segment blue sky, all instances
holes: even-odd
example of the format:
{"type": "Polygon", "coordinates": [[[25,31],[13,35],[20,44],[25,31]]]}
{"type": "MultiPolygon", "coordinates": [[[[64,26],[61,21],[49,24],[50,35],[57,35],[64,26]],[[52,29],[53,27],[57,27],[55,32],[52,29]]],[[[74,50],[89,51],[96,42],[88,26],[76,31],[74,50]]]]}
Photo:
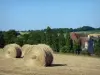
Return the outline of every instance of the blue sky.
{"type": "Polygon", "coordinates": [[[7,30],[11,29],[22,30],[29,30],[43,29],[49,26],[52,28],[75,28],[80,27],[85,25],[95,27],[100,27],[100,0],[0,0],[0,30],[7,30]]]}

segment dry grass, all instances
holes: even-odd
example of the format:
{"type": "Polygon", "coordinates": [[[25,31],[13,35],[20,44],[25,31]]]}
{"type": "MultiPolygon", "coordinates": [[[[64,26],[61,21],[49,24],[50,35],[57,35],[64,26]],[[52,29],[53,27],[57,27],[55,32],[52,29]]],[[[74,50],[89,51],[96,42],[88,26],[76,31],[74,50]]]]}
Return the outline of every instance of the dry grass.
{"type": "Polygon", "coordinates": [[[1,54],[0,59],[0,75],[100,75],[100,59],[98,58],[87,57],[81,56],[68,55],[54,54],[54,62],[52,66],[51,67],[47,67],[33,68],[28,68],[23,66],[23,59],[7,59],[3,57],[2,56],[1,54]]]}

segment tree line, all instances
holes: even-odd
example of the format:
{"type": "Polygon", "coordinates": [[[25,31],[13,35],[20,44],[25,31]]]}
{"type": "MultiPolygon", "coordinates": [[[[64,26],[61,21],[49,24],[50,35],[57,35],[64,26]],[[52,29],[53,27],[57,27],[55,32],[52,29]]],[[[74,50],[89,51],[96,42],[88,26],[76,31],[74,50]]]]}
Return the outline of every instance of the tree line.
{"type": "MultiPolygon", "coordinates": [[[[48,26],[46,29],[42,30],[32,30],[26,31],[29,33],[25,34],[20,34],[20,32],[18,31],[13,30],[5,31],[0,31],[0,47],[2,48],[6,45],[12,43],[16,43],[20,45],[21,46],[23,46],[25,44],[37,44],[41,43],[46,44],[50,46],[51,46],[54,51],[55,52],[70,53],[78,53],[78,55],[81,51],[81,44],[76,41],[73,41],[70,36],[70,32],[75,31],[75,28],[74,30],[72,29],[64,28],[52,29],[48,26]]],[[[95,48],[97,50],[95,50],[97,54],[100,54],[100,49],[99,51],[100,47],[99,49],[100,45],[99,47],[100,44],[100,41],[96,41],[95,48]]],[[[81,30],[81,28],[84,30],[88,30],[89,29],[91,30],[96,29],[88,26],[82,26],[84,27],[79,28],[77,28],[77,30],[81,30]]]]}
{"type": "Polygon", "coordinates": [[[21,34],[14,30],[4,31],[3,33],[1,30],[0,35],[0,47],[4,47],[2,46],[12,43],[16,43],[20,45],[21,46],[25,44],[36,44],[43,43],[48,45],[52,47],[55,52],[64,52],[62,53],[70,52],[74,52],[72,47],[72,43],[73,45],[71,38],[70,37],[70,33],[68,30],[66,33],[62,30],[61,30],[58,32],[54,30],[53,30],[48,26],[44,31],[42,30],[30,31],[26,34],[19,35],[21,34]]]}

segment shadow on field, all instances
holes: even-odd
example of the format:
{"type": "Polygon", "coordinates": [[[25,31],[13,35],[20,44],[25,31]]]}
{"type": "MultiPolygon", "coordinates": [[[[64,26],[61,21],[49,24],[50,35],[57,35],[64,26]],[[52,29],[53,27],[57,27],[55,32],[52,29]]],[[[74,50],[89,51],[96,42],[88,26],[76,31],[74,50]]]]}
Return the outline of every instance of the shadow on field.
{"type": "Polygon", "coordinates": [[[52,64],[50,67],[62,66],[67,66],[67,64],[52,64]]]}

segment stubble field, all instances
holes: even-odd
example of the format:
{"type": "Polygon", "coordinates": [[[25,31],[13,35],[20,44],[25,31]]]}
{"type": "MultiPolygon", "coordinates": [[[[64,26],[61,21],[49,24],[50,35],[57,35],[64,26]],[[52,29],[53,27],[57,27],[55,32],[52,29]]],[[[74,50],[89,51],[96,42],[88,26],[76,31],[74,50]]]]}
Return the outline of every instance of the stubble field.
{"type": "Polygon", "coordinates": [[[24,60],[22,58],[18,59],[19,58],[15,59],[9,59],[5,58],[3,53],[1,51],[0,56],[0,75],[100,75],[100,58],[96,58],[92,57],[84,56],[68,55],[60,54],[54,54],[54,60],[52,66],[48,67],[43,67],[31,68],[33,67],[29,68],[24,66],[24,60]]]}

